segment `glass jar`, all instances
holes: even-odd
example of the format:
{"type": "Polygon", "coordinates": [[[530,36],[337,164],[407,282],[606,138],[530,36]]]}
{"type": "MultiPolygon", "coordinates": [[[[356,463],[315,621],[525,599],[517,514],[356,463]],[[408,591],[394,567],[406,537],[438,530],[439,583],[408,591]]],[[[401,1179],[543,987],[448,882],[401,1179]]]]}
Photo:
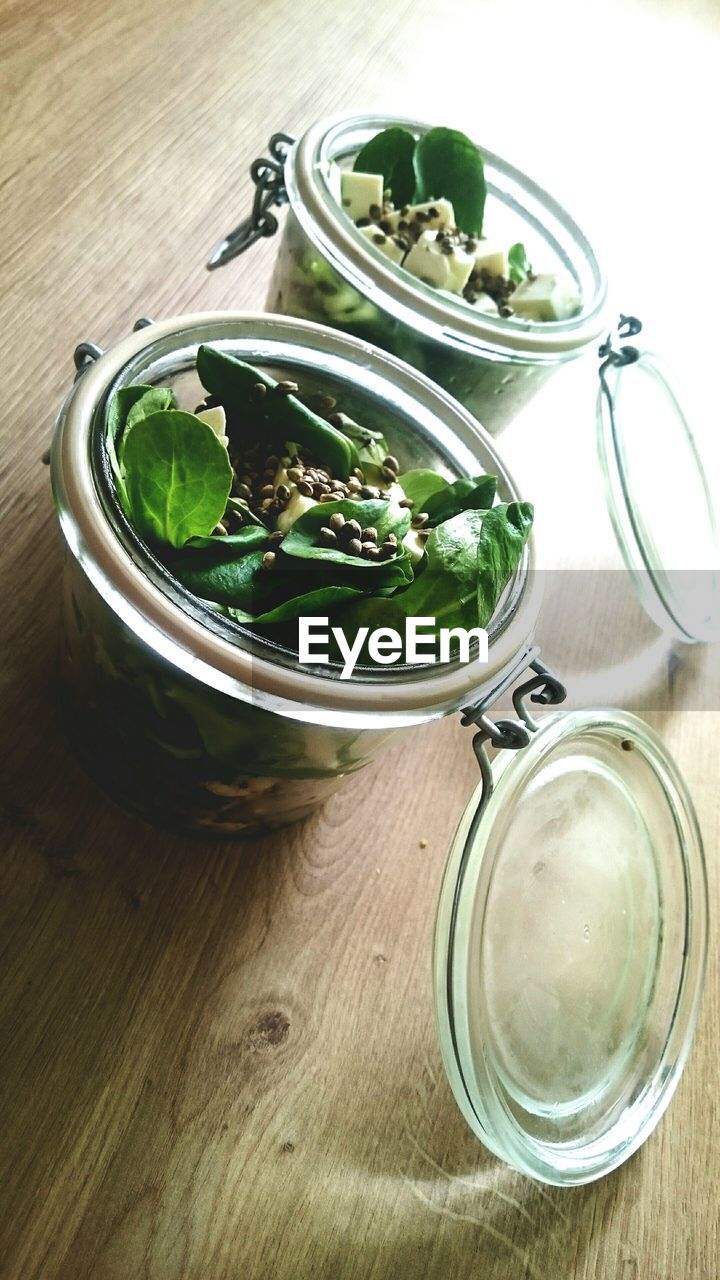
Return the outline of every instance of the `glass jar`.
{"type": "Polygon", "coordinates": [[[126,806],[150,820],[178,829],[251,834],[300,819],[322,802],[347,775],[364,766],[395,731],[449,713],[489,693],[507,672],[531,661],[531,637],[539,606],[539,583],[533,572],[533,540],[489,630],[489,665],[453,663],[441,666],[357,670],[352,680],[340,680],[337,667],[300,668],[296,656],[234,624],[188,593],[137,538],[115,496],[104,443],[107,399],[120,386],[136,383],[172,385],[181,406],[192,409],[204,396],[194,368],[198,345],[210,341],[280,376],[297,378],[305,389],[331,391],[346,412],[371,428],[380,424],[403,469],[431,465],[451,478],[488,471],[498,476],[501,501],[520,498],[489,437],[463,409],[414,370],[346,335],[281,316],[222,314],[176,318],[141,330],[83,368],[59,418],[51,454],[54,494],[67,547],[64,600],[62,662],[64,701],[72,737],[92,774],[126,806]]]}
{"type": "Polygon", "coordinates": [[[540,186],[502,159],[481,147],[488,190],[485,223],[505,243],[524,242],[531,261],[543,272],[562,268],[572,275],[581,295],[581,311],[570,320],[539,323],[487,314],[414,278],[360,235],[339,204],[332,180],[333,165],[348,168],[364,144],[381,130],[398,124],[419,138],[431,125],[398,117],[356,116],[317,121],[295,144],[287,135],[275,135],[271,142],[272,159],[256,161],[251,171],[258,188],[254,214],[217,247],[207,265],[217,267],[278,227],[270,205],[290,202],[266,304],[268,310],[322,322],[367,340],[395,354],[437,382],[473,412],[491,434],[501,431],[559,366],[593,349],[607,328],[606,283],[589,242],[565,210],[540,186]]]}
{"type": "Polygon", "coordinates": [[[489,626],[489,663],[362,670],[344,682],[332,668],[300,668],[295,655],[232,624],[184,590],[136,537],[115,497],[104,444],[107,400],[116,388],[138,382],[172,385],[181,406],[193,407],[201,396],[194,364],[199,343],[211,342],[268,370],[301,380],[304,389],[330,390],[349,415],[384,430],[402,466],[429,465],[451,476],[492,471],[504,501],[519,497],[492,441],[462,407],[418,372],[356,338],[306,322],[269,315],[215,313],[168,320],[135,333],[105,354],[84,345],[76,354],[80,374],[59,416],[52,451],[53,488],[67,549],[64,587],[63,686],[69,724],[82,756],[103,786],[134,811],[162,825],[217,834],[256,833],[303,817],[397,732],[460,709],[477,730],[472,742],[481,774],[449,852],[437,913],[433,953],[438,1033],[448,1079],[463,1116],[486,1146],[515,1168],[544,1182],[568,1186],[594,1180],[618,1166],[649,1136],[672,1097],[688,1054],[699,1009],[707,945],[707,886],[698,822],[682,779],[659,739],[636,716],[604,708],[552,714],[538,725],[526,704],[558,704],[565,690],[540,662],[531,638],[541,605],[533,539],[489,626]],[[491,706],[512,687],[516,719],[494,721],[491,706]],[[487,745],[500,751],[491,765],[487,745]]]}

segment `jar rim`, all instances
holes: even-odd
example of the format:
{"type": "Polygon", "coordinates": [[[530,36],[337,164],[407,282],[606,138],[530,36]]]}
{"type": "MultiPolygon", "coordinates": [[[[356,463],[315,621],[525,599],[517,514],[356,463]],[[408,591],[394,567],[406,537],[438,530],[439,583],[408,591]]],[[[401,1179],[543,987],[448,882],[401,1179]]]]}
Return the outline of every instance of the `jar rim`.
{"type": "Polygon", "coordinates": [[[314,123],[287,153],[285,161],[285,184],[291,208],[311,242],[347,281],[396,319],[446,346],[490,359],[539,364],[555,363],[580,355],[605,332],[608,322],[608,287],[589,240],[563,207],[532,179],[488,149],[481,147],[489,189],[513,209],[524,209],[525,217],[552,242],[559,256],[580,284],[583,307],[578,315],[566,321],[536,323],[493,316],[443,296],[438,291],[409,275],[359,235],[337,202],[328,181],[330,161],[357,151],[361,141],[390,126],[401,126],[416,134],[428,131],[430,124],[401,116],[361,115],[328,116],[314,123]]]}
{"type": "Polygon", "coordinates": [[[63,532],[72,554],[121,620],[159,654],[202,681],[242,701],[251,701],[296,719],[325,724],[349,722],[360,728],[416,723],[445,714],[472,700],[511,665],[528,645],[539,610],[540,584],[534,566],[534,543],[530,540],[511,615],[490,649],[490,660],[479,680],[474,663],[436,670],[420,667],[417,678],[401,680],[340,680],[298,668],[283,668],[277,661],[249,649],[210,626],[200,610],[189,611],[149,576],[141,557],[128,551],[110,522],[95,479],[91,458],[92,428],[99,407],[119,380],[140,380],[136,371],[169,354],[193,356],[200,342],[245,339],[270,362],[295,345],[319,371],[330,363],[378,387],[387,386],[416,412],[441,423],[444,431],[483,447],[511,495],[518,496],[515,484],[500,459],[493,441],[465,409],[420,373],[369,344],[311,322],[254,312],[212,312],[173,317],[127,336],[82,373],[61,411],[52,450],[53,489],[63,532]]]}

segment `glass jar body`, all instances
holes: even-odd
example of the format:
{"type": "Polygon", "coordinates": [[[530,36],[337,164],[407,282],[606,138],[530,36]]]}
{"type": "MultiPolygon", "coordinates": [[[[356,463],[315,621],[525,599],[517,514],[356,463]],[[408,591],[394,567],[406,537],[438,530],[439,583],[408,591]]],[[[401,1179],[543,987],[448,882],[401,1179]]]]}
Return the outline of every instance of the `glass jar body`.
{"type": "Polygon", "coordinates": [[[153,824],[179,831],[233,836],[257,835],[302,819],[323,803],[348,775],[363,767],[397,730],[390,726],[375,730],[319,725],[292,719],[248,701],[242,701],[192,678],[146,644],[112,609],[71,554],[65,556],[60,666],[63,714],[68,733],[85,767],[106,792],[125,808],[153,824]]]}
{"type": "Polygon", "coordinates": [[[559,367],[559,363],[530,363],[489,352],[485,355],[454,349],[382,309],[370,297],[348,281],[309,238],[291,209],[285,220],[266,302],[267,311],[310,320],[341,330],[390,352],[433,380],[467,408],[494,435],[504,429],[559,367]]]}

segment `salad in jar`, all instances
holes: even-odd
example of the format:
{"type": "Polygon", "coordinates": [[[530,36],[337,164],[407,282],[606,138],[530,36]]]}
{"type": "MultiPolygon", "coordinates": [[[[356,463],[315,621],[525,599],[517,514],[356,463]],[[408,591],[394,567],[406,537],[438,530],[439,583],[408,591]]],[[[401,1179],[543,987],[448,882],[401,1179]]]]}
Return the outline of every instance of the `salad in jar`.
{"type": "Polygon", "coordinates": [[[529,657],[541,591],[533,564],[532,515],[490,441],[470,415],[407,365],[344,334],[280,316],[219,313],[178,318],[145,327],[84,368],[58,420],[52,451],[53,490],[66,543],[61,671],[66,726],[90,774],[122,805],[160,826],[233,835],[258,833],[305,817],[398,732],[445,715],[487,696],[529,657]],[[389,655],[379,641],[395,628],[405,634],[405,650],[389,655]],[[423,654],[416,665],[407,647],[413,628],[421,629],[423,654]]]}
{"type": "Polygon", "coordinates": [[[580,311],[580,294],[574,278],[565,270],[536,272],[529,262],[523,242],[508,244],[485,235],[486,187],[482,154],[463,132],[443,127],[432,127],[418,138],[401,126],[391,126],[374,135],[356,155],[351,169],[342,170],[334,163],[329,181],[343,210],[370,246],[415,278],[486,313],[535,322],[565,321],[580,311]]]}
{"type": "MultiPolygon", "coordinates": [[[[497,477],[485,473],[453,480],[430,468],[402,469],[381,431],[358,424],[329,391],[308,392],[292,379],[276,380],[252,365],[210,345],[199,346],[196,371],[207,395],[193,412],[180,408],[171,388],[133,385],[119,389],[109,407],[107,441],[117,494],[131,524],[181,586],[215,612],[298,653],[298,623],[306,617],[323,616],[349,641],[361,631],[394,626],[407,618],[432,619],[433,631],[486,628],[521,560],[534,515],[529,502],[496,503],[497,477]]],[[[372,649],[360,656],[372,663],[372,649]]]]}

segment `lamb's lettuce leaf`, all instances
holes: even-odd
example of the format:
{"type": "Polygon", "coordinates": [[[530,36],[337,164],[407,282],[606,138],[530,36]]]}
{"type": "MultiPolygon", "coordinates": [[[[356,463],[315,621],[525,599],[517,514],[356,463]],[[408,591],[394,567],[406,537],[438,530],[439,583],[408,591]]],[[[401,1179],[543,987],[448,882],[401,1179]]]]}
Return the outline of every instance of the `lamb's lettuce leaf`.
{"type": "Polygon", "coordinates": [[[232,471],[227,450],[210,426],[192,414],[166,408],[143,417],[127,430],[121,442],[120,460],[123,474],[127,515],[143,538],[180,548],[192,537],[210,535],[224,514],[232,482],[232,471]]]}

